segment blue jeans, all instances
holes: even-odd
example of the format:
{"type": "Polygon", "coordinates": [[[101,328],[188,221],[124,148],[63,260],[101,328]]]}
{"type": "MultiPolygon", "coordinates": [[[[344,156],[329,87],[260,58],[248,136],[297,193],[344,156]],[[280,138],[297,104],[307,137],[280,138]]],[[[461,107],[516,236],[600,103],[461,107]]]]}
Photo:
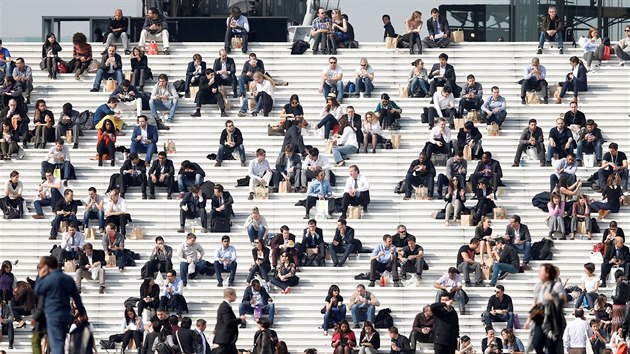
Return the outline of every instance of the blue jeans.
{"type": "Polygon", "coordinates": [[[358,323],[366,320],[374,323],[375,315],[375,305],[370,305],[365,307],[364,305],[355,304],[351,306],[352,320],[354,324],[360,324],[358,323]],[[367,308],[367,312],[362,310],[367,308]]]}
{"type": "Polygon", "coordinates": [[[506,263],[502,263],[496,262],[493,265],[493,271],[492,278],[490,282],[490,285],[494,287],[495,286],[500,273],[502,272],[506,272],[512,274],[516,273],[519,271],[515,267],[510,264],[506,263]]]}
{"type": "Polygon", "coordinates": [[[236,271],[237,267],[237,263],[234,261],[230,262],[229,265],[225,266],[225,264],[221,262],[215,260],[214,264],[215,270],[215,274],[218,282],[222,284],[223,280],[221,273],[224,272],[229,272],[229,276],[228,283],[232,284],[234,281],[236,271]]]}
{"type": "MultiPolygon", "coordinates": [[[[334,86],[336,89],[337,101],[342,104],[343,98],[343,93],[344,89],[343,86],[343,82],[340,80],[335,83],[334,86]]],[[[323,87],[323,95],[326,100],[328,95],[333,88],[334,87],[324,82],[323,87]]]]}
{"type": "Polygon", "coordinates": [[[593,151],[595,154],[595,161],[602,161],[602,150],[603,140],[598,140],[593,143],[589,143],[585,141],[580,141],[577,145],[577,152],[576,157],[577,161],[582,161],[583,157],[584,151],[589,151],[589,152],[593,151]]]}
{"type": "Polygon", "coordinates": [[[354,146],[350,145],[341,145],[343,146],[338,146],[333,148],[333,151],[332,151],[335,162],[336,163],[340,162],[344,160],[343,155],[347,156],[356,153],[358,149],[354,146]]]}
{"type": "Polygon", "coordinates": [[[99,229],[104,229],[104,222],[105,218],[104,214],[104,210],[100,210],[102,211],[86,211],[84,212],[83,223],[84,230],[88,228],[89,226],[89,220],[92,219],[98,219],[99,221],[99,229]]]}
{"type": "Polygon", "coordinates": [[[586,299],[589,309],[593,309],[594,307],[595,301],[596,301],[598,297],[598,293],[596,292],[590,292],[586,293],[581,291],[579,294],[578,298],[575,302],[574,308],[578,308],[582,307],[584,298],[586,298],[586,299]]]}
{"type": "Polygon", "coordinates": [[[44,213],[42,207],[43,206],[52,206],[56,205],[57,201],[63,198],[63,197],[60,192],[56,189],[52,189],[51,192],[51,198],[47,199],[39,200],[34,201],[34,206],[37,215],[43,215],[44,213]]]}
{"type": "MultiPolygon", "coordinates": [[[[182,281],[184,285],[187,285],[187,281],[189,276],[188,271],[188,265],[190,265],[186,262],[180,262],[179,270],[179,274],[182,281]]],[[[199,271],[205,268],[206,264],[204,260],[199,260],[195,261],[195,272],[189,275],[193,278],[198,274],[201,272],[199,271]]]]}
{"type": "MultiPolygon", "coordinates": [[[[552,193],[559,181],[559,178],[555,173],[550,175],[550,193],[551,191],[552,193]]],[[[574,174],[562,173],[562,176],[566,176],[567,178],[567,183],[569,186],[573,185],[576,181],[576,175],[574,174]]]]}
{"type": "Polygon", "coordinates": [[[425,95],[429,93],[430,89],[429,83],[426,80],[416,77],[411,80],[411,81],[409,85],[409,89],[408,91],[410,96],[415,92],[419,90],[423,90],[422,91],[425,95]]]}
{"type": "Polygon", "coordinates": [[[417,186],[422,185],[427,186],[428,190],[428,196],[433,198],[434,186],[434,177],[431,173],[424,176],[414,176],[411,174],[407,174],[404,181],[404,187],[405,197],[411,197],[411,195],[413,190],[412,186],[417,186]]]}
{"type": "Polygon", "coordinates": [[[330,311],[326,311],[324,315],[324,322],[322,326],[322,330],[327,330],[330,323],[332,321],[336,323],[340,322],[340,321],[345,319],[346,315],[346,306],[343,304],[337,308],[331,308],[331,310],[330,311]]]}
{"type": "Polygon", "coordinates": [[[142,153],[146,153],[145,161],[147,162],[151,162],[152,160],[152,156],[156,150],[156,144],[152,143],[146,144],[146,145],[141,142],[137,141],[133,141],[131,145],[130,152],[133,153],[138,153],[138,152],[142,153]]]}
{"type": "Polygon", "coordinates": [[[217,154],[216,161],[219,162],[223,161],[225,154],[232,154],[234,150],[237,150],[241,161],[246,161],[246,155],[244,147],[242,144],[241,144],[234,147],[231,147],[223,145],[219,146],[219,148],[217,154]]]}
{"type": "Polygon", "coordinates": [[[184,175],[178,175],[177,184],[178,182],[178,190],[181,194],[182,193],[186,192],[187,188],[192,186],[195,185],[201,186],[202,183],[203,185],[203,178],[200,174],[196,174],[194,178],[194,180],[191,178],[184,175]]]}
{"type": "Polygon", "coordinates": [[[512,247],[516,249],[519,253],[522,252],[524,253],[523,263],[527,263],[530,261],[531,257],[531,242],[526,242],[522,244],[511,244],[512,247]]]}
{"type": "Polygon", "coordinates": [[[243,97],[247,96],[246,95],[247,89],[248,84],[254,79],[252,77],[245,75],[247,74],[243,74],[239,76],[238,81],[238,86],[240,91],[240,95],[243,97]]]}
{"type": "Polygon", "coordinates": [[[559,49],[563,49],[563,33],[561,32],[557,32],[554,36],[550,36],[545,32],[541,32],[540,34],[538,47],[542,49],[544,46],[545,40],[553,41],[557,41],[559,49]]]}
{"type": "MultiPolygon", "coordinates": [[[[605,187],[607,178],[614,172],[609,168],[604,169],[600,168],[599,169],[597,173],[598,175],[598,182],[600,189],[604,190],[602,189],[605,187]]],[[[628,183],[628,179],[629,173],[628,169],[623,169],[619,174],[622,180],[622,187],[627,190],[628,183]]]]}
{"type": "Polygon", "coordinates": [[[360,92],[364,91],[366,95],[370,95],[374,88],[372,81],[370,78],[363,78],[357,77],[355,81],[356,85],[356,93],[358,96],[360,92]]]}
{"type": "Polygon", "coordinates": [[[59,164],[54,164],[50,163],[47,161],[42,161],[41,164],[41,169],[40,171],[42,180],[43,179],[45,179],[45,171],[49,169],[54,170],[57,166],[61,166],[62,174],[62,178],[66,180],[70,179],[71,168],[71,164],[70,161],[64,161],[63,163],[59,164]]]}
{"type": "Polygon", "coordinates": [[[554,154],[558,154],[560,159],[566,157],[569,152],[572,152],[572,148],[570,146],[569,149],[565,149],[564,144],[558,144],[554,147],[548,144],[547,147],[547,153],[546,160],[547,162],[551,162],[552,157],[553,158],[554,154]]]}
{"type": "Polygon", "coordinates": [[[494,113],[489,114],[485,111],[481,111],[481,115],[486,124],[490,125],[493,121],[494,122],[500,127],[506,119],[507,114],[508,113],[504,110],[497,113],[492,112],[494,113]]]}
{"type": "Polygon", "coordinates": [[[106,73],[103,69],[99,69],[96,74],[95,80],[93,86],[93,88],[98,89],[100,88],[101,82],[104,79],[114,78],[116,80],[118,85],[122,83],[124,78],[123,75],[122,70],[115,70],[112,74],[106,73]]]}
{"type": "Polygon", "coordinates": [[[58,233],[58,229],[61,221],[68,221],[69,224],[74,223],[76,226],[78,223],[78,221],[75,215],[72,215],[65,217],[61,215],[55,215],[55,217],[52,222],[51,224],[51,228],[50,235],[56,237],[58,233]]]}
{"type": "Polygon", "coordinates": [[[168,109],[169,113],[167,121],[172,122],[174,118],[178,105],[178,99],[174,98],[165,102],[155,99],[150,99],[149,104],[152,115],[155,120],[159,119],[157,110],[166,111],[168,109]]]}
{"type": "Polygon", "coordinates": [[[513,313],[501,314],[497,314],[493,315],[488,311],[484,311],[482,314],[483,321],[485,325],[486,329],[488,327],[492,328],[492,322],[507,322],[507,328],[512,329],[513,329],[513,313]]]}
{"type": "Polygon", "coordinates": [[[327,114],[317,125],[318,129],[324,126],[324,139],[328,139],[330,135],[330,131],[334,129],[334,128],[338,123],[337,119],[331,114],[327,114]]]}
{"type": "MultiPolygon", "coordinates": [[[[275,304],[271,302],[266,305],[265,304],[262,308],[262,314],[268,314],[269,320],[269,321],[272,325],[274,321],[275,309],[275,304]]],[[[250,314],[253,315],[254,313],[254,308],[251,304],[247,303],[241,302],[239,306],[239,316],[242,316],[246,314],[250,314]]]]}
{"type": "Polygon", "coordinates": [[[48,337],[49,347],[51,350],[51,354],[65,354],[65,339],[69,329],[71,322],[71,316],[64,314],[58,314],[58,316],[46,316],[47,335],[48,337]]]}
{"type": "Polygon", "coordinates": [[[265,233],[266,232],[266,228],[264,226],[260,226],[258,232],[254,229],[253,225],[249,225],[247,229],[247,234],[248,232],[249,239],[252,243],[257,239],[261,238],[265,233]]]}

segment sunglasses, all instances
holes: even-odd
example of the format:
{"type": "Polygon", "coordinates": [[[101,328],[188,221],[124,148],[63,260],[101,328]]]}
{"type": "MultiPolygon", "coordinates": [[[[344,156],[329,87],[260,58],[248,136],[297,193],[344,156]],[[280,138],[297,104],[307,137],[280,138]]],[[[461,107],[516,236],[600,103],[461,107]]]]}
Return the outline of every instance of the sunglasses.
{"type": "Polygon", "coordinates": [[[361,67],[365,67],[368,65],[365,64],[361,64],[361,67]]]}

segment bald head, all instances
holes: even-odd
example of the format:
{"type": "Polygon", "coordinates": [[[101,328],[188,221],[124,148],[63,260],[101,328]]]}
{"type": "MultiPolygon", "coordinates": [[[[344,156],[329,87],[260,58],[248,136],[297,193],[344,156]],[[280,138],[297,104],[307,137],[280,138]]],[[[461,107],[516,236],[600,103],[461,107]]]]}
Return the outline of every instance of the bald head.
{"type": "Polygon", "coordinates": [[[115,10],[114,15],[114,16],[116,20],[120,20],[122,18],[123,14],[123,13],[122,9],[119,8],[115,10]]]}

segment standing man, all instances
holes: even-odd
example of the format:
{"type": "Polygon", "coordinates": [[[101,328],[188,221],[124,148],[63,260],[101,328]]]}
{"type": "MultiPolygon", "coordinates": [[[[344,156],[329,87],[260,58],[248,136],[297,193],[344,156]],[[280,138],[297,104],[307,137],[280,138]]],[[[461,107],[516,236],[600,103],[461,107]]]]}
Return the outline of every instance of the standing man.
{"type": "Polygon", "coordinates": [[[220,138],[220,145],[217,152],[215,167],[220,167],[226,155],[231,155],[235,150],[238,151],[241,162],[241,167],[246,167],[246,155],[243,143],[243,136],[239,128],[236,128],[234,122],[228,119],[225,123],[225,128],[222,132],[220,138]]]}
{"type": "Polygon", "coordinates": [[[231,41],[234,36],[239,36],[242,41],[242,53],[247,53],[248,45],[248,33],[250,30],[248,19],[242,15],[239,7],[235,6],[231,8],[231,15],[227,18],[226,23],[227,28],[226,30],[224,46],[225,50],[229,53],[231,52],[231,41]]]}
{"type": "MultiPolygon", "coordinates": [[[[128,19],[125,17],[123,17],[123,11],[120,9],[116,9],[113,17],[110,18],[109,23],[109,33],[108,33],[105,45],[106,48],[113,44],[119,37],[122,41],[123,46],[125,55],[129,55],[131,52],[129,49],[129,37],[127,32],[128,30],[128,19]]],[[[106,54],[104,52],[100,54],[106,54]]]]}
{"type": "Polygon", "coordinates": [[[423,42],[426,47],[431,48],[435,48],[437,47],[444,48],[448,46],[450,42],[451,31],[447,20],[445,16],[441,16],[439,11],[436,7],[431,10],[431,17],[427,21],[427,29],[429,33],[429,36],[424,38],[423,42]]]}
{"type": "Polygon", "coordinates": [[[217,312],[217,317],[215,329],[215,336],[213,341],[214,345],[213,354],[233,354],[237,353],[236,345],[235,345],[238,338],[238,326],[245,323],[245,315],[243,315],[238,319],[231,308],[230,304],[236,300],[236,291],[232,288],[229,287],[224,290],[223,296],[224,300],[219,306],[217,312]]]}
{"type": "Polygon", "coordinates": [[[590,334],[590,326],[584,317],[584,313],[583,309],[579,308],[574,311],[574,320],[566,325],[563,337],[564,345],[567,353],[572,354],[583,354],[587,353],[586,346],[591,344],[589,340],[590,334]]]}
{"type": "Polygon", "coordinates": [[[558,42],[559,54],[563,54],[563,35],[564,30],[563,23],[562,19],[558,17],[557,10],[555,6],[550,6],[548,9],[548,14],[544,18],[541,24],[541,31],[539,39],[538,49],[537,54],[539,55],[543,54],[543,50],[544,44],[546,40],[554,40],[558,42]]]}
{"type": "Polygon", "coordinates": [[[43,311],[45,315],[46,321],[48,344],[52,354],[65,354],[65,339],[70,326],[74,320],[71,315],[70,300],[73,299],[78,315],[78,321],[83,322],[88,320],[85,308],[74,281],[69,276],[64,274],[60,268],[56,259],[50,256],[40,257],[38,268],[38,278],[35,283],[34,292],[35,296],[45,298],[43,311]]]}
{"type": "Polygon", "coordinates": [[[197,345],[196,350],[197,354],[211,354],[211,348],[205,335],[206,325],[206,321],[203,319],[198,319],[196,323],[196,329],[194,330],[200,338],[201,342],[197,345]]]}
{"type": "Polygon", "coordinates": [[[444,292],[440,296],[440,302],[432,304],[430,306],[435,319],[434,324],[434,348],[435,354],[452,354],[456,351],[457,345],[457,340],[459,336],[459,322],[458,315],[452,305],[454,300],[450,297],[448,293],[444,292]]]}
{"type": "Polygon", "coordinates": [[[169,55],[169,40],[168,23],[165,16],[159,12],[158,8],[152,7],[148,11],[143,25],[138,44],[141,48],[145,49],[145,44],[147,40],[153,41],[162,40],[163,44],[164,55],[169,55]]]}
{"type": "Polygon", "coordinates": [[[147,166],[151,163],[153,154],[157,149],[156,144],[158,140],[158,131],[156,127],[147,123],[147,117],[141,114],[138,118],[138,125],[134,129],[131,138],[131,153],[144,152],[146,153],[145,160],[147,166]]]}
{"type": "Polygon", "coordinates": [[[171,194],[174,175],[174,166],[172,160],[168,159],[166,152],[160,151],[158,154],[158,159],[153,162],[148,172],[148,179],[150,190],[149,199],[155,199],[155,186],[162,186],[166,187],[167,197],[168,201],[172,199],[171,194]]]}

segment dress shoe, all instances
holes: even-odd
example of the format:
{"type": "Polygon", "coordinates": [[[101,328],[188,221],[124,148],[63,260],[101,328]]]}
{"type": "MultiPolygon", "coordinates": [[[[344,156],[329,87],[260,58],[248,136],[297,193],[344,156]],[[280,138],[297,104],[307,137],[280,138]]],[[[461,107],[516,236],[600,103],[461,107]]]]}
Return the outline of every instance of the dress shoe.
{"type": "Polygon", "coordinates": [[[149,197],[149,199],[154,200],[155,199],[155,195],[151,194],[149,197]]]}
{"type": "Polygon", "coordinates": [[[182,227],[181,227],[176,231],[179,233],[184,233],[185,231],[186,230],[182,227]]]}

